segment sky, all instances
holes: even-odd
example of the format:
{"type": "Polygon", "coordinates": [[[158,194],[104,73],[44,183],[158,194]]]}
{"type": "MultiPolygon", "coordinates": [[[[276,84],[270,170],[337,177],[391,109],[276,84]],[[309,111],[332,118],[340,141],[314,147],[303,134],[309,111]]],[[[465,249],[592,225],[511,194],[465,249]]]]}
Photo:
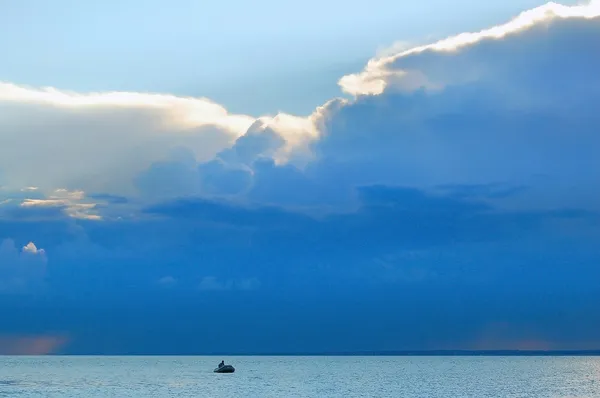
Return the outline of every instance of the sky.
{"type": "Polygon", "coordinates": [[[600,318],[594,304],[600,299],[600,157],[599,116],[595,105],[600,98],[600,2],[550,4],[534,1],[475,2],[460,0],[449,10],[442,1],[305,2],[286,6],[266,0],[246,4],[230,0],[209,5],[185,0],[80,2],[25,0],[0,4],[0,282],[0,353],[121,354],[299,353],[403,350],[600,349],[600,318]]]}

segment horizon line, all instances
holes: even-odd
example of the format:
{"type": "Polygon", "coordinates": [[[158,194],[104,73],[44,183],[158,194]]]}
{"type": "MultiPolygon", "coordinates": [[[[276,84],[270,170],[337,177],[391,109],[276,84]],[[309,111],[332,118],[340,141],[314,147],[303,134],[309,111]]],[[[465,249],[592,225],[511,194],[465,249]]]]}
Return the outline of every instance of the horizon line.
{"type": "Polygon", "coordinates": [[[116,354],[86,353],[76,354],[52,353],[39,355],[25,354],[0,354],[0,356],[93,356],[120,357],[129,356],[133,357],[144,356],[211,356],[237,356],[241,357],[246,356],[294,356],[298,357],[303,356],[600,356],[600,349],[574,350],[521,350],[517,349],[505,350],[499,349],[497,350],[384,350],[362,351],[304,352],[219,352],[193,353],[134,353],[116,354]]]}

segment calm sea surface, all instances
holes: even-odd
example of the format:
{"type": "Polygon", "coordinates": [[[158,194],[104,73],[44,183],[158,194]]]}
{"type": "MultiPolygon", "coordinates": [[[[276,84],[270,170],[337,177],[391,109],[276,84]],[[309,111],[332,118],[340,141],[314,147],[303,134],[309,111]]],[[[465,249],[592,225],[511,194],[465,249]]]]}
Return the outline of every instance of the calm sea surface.
{"type": "Polygon", "coordinates": [[[481,397],[600,397],[600,357],[234,357],[222,358],[237,368],[235,374],[216,374],[212,372],[221,358],[211,357],[58,357],[0,357],[0,397],[145,397],[392,397],[481,397]]]}

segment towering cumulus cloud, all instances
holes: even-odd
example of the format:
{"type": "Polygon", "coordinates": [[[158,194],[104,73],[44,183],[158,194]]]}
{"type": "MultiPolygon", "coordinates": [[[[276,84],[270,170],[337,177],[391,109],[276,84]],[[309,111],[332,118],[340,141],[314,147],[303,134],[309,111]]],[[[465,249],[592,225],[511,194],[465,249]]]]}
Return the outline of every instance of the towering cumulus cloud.
{"type": "Polygon", "coordinates": [[[38,326],[28,321],[46,313],[43,306],[15,304],[14,293],[30,292],[34,284],[46,281],[47,306],[61,307],[62,317],[44,317],[47,331],[72,336],[65,351],[74,352],[177,352],[238,351],[332,350],[371,349],[495,348],[525,347],[531,342],[546,348],[597,348],[600,319],[593,304],[599,301],[600,187],[600,74],[600,1],[571,7],[551,3],[525,12],[505,24],[472,33],[465,33],[370,61],[363,71],[340,78],[339,85],[351,99],[333,98],[306,117],[284,114],[257,117],[233,114],[208,99],[137,93],[80,94],[0,83],[0,235],[34,243],[21,248],[8,239],[0,247],[0,306],[25,313],[0,326],[0,334],[24,335],[38,326]],[[218,331],[243,330],[226,348],[218,331]],[[278,341],[266,340],[265,328],[287,337],[278,341]]]}
{"type": "Polygon", "coordinates": [[[532,185],[544,190],[534,200],[553,201],[548,196],[556,196],[553,204],[596,206],[599,192],[596,187],[600,177],[600,164],[595,154],[600,142],[596,129],[599,120],[593,107],[600,95],[600,83],[596,72],[600,66],[600,57],[593,49],[600,36],[599,8],[596,2],[588,6],[566,7],[551,3],[524,13],[509,23],[476,33],[465,33],[430,45],[414,48],[390,57],[371,61],[363,72],[341,78],[340,83],[343,89],[358,96],[355,102],[332,115],[328,129],[316,146],[321,150],[322,173],[351,173],[361,183],[380,181],[414,185],[504,183],[532,185]]]}

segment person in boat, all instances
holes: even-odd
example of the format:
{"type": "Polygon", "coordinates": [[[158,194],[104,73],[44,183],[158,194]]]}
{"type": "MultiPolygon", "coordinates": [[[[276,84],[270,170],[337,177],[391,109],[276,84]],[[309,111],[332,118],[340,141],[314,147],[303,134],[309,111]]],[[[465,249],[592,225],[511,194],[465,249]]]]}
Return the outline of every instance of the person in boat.
{"type": "Polygon", "coordinates": [[[224,366],[225,366],[224,360],[222,360],[220,364],[217,366],[220,368],[224,366]]]}

